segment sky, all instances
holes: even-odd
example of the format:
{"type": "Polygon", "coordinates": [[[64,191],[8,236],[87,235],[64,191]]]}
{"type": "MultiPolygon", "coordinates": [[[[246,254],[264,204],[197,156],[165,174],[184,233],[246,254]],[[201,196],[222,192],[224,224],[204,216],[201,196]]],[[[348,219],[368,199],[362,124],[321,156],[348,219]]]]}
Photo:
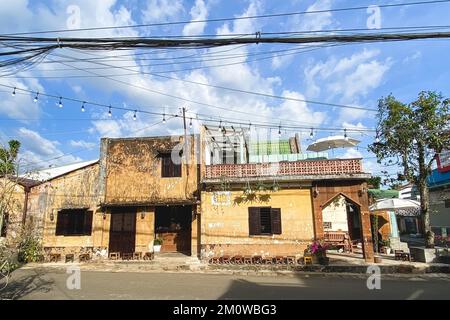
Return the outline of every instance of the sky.
{"type": "MultiPolygon", "coordinates": [[[[223,119],[236,119],[243,122],[256,121],[275,123],[282,127],[294,124],[308,128],[375,128],[377,114],[371,111],[335,107],[235,92],[186,82],[190,81],[272,95],[375,109],[379,99],[391,94],[403,102],[412,102],[421,90],[434,90],[450,97],[450,70],[448,56],[450,40],[418,40],[407,42],[367,43],[317,48],[313,47],[300,53],[293,44],[260,44],[196,50],[156,50],[82,52],[69,49],[56,49],[40,63],[21,73],[0,73],[0,84],[53,95],[120,107],[177,115],[181,107],[187,108],[189,118],[201,114],[223,119]]],[[[19,93],[12,97],[10,89],[0,86],[0,143],[4,144],[11,139],[18,139],[22,144],[20,158],[22,171],[99,158],[99,139],[106,137],[152,136],[183,133],[181,118],[173,118],[162,124],[160,115],[148,115],[138,112],[134,121],[132,111],[113,111],[113,116],[108,118],[108,109],[86,104],[86,112],[81,112],[79,103],[63,100],[63,108],[58,107],[58,99],[41,96],[37,103],[33,102],[34,94],[19,93]]],[[[48,0],[44,1],[0,0],[0,34],[9,33],[188,21],[292,12],[312,11],[370,5],[403,3],[412,1],[396,1],[294,0],[290,1],[150,0],[142,1],[120,0],[48,0]]],[[[269,18],[70,32],[60,36],[94,37],[179,36],[220,36],[232,33],[240,33],[357,29],[367,28],[372,15],[365,10],[356,10],[269,18]]],[[[379,24],[382,28],[405,26],[449,25],[450,2],[404,7],[381,8],[379,24]]],[[[368,132],[349,134],[360,141],[360,147],[337,150],[335,155],[344,158],[363,158],[365,171],[378,175],[382,169],[365,147],[374,140],[374,133],[368,132]]],[[[314,139],[333,135],[344,135],[342,130],[316,130],[314,139]]],[[[309,129],[299,130],[304,148],[311,142],[309,129]]],[[[292,136],[295,132],[282,129],[282,136],[292,136]]],[[[53,32],[42,36],[59,36],[53,32]]],[[[194,131],[198,129],[198,122],[194,121],[194,131]]]]}

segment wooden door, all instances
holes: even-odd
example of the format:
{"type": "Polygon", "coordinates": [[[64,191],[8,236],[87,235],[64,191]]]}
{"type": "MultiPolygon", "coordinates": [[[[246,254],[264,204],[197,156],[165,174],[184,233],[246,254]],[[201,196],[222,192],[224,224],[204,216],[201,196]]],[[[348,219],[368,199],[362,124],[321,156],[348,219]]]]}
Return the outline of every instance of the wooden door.
{"type": "Polygon", "coordinates": [[[131,212],[113,213],[111,215],[110,237],[109,242],[109,252],[132,253],[135,251],[136,224],[136,210],[131,212]]]}

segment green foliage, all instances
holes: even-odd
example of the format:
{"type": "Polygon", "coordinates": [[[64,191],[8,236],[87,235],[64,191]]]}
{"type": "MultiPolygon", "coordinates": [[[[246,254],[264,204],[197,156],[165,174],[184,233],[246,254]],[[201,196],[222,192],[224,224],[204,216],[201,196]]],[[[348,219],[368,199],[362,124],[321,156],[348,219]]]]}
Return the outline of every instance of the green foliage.
{"type": "Polygon", "coordinates": [[[371,185],[373,189],[379,189],[380,187],[381,181],[381,177],[378,176],[374,176],[369,179],[368,180],[367,182],[370,187],[371,185]]]}
{"type": "Polygon", "coordinates": [[[9,148],[0,147],[0,174],[4,175],[9,174],[15,174],[16,172],[16,161],[17,157],[20,147],[21,143],[19,141],[15,140],[11,140],[8,142],[9,148]]]}
{"type": "Polygon", "coordinates": [[[158,245],[162,245],[163,241],[162,238],[158,238],[154,239],[153,243],[155,246],[158,245]]]}
{"type": "Polygon", "coordinates": [[[27,263],[30,262],[36,262],[40,261],[42,254],[42,247],[41,243],[37,237],[33,235],[26,235],[21,241],[18,248],[18,258],[19,262],[27,263]]]}

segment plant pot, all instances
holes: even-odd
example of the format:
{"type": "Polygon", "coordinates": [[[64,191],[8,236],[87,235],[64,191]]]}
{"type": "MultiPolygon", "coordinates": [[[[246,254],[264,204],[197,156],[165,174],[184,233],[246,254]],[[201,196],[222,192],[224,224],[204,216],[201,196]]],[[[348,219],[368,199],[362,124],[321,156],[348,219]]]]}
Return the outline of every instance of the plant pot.
{"type": "Polygon", "coordinates": [[[156,254],[156,252],[160,252],[161,248],[161,245],[155,245],[153,246],[153,250],[156,254]]]}
{"type": "Polygon", "coordinates": [[[386,247],[385,249],[385,253],[389,255],[391,254],[391,248],[390,247],[386,247]]]}
{"type": "Polygon", "coordinates": [[[381,263],[382,261],[381,257],[379,256],[374,256],[374,263],[381,263]]]}

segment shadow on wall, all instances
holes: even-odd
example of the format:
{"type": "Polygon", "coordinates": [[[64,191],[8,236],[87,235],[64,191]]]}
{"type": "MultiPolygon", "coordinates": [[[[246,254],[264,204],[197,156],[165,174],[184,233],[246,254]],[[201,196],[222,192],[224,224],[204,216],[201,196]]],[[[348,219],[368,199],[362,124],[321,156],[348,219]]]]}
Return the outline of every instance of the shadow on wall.
{"type": "MultiPolygon", "coordinates": [[[[26,275],[22,276],[20,274],[20,269],[12,273],[8,285],[4,289],[0,291],[0,300],[15,300],[20,299],[36,292],[43,293],[47,293],[55,289],[55,284],[53,280],[44,279],[45,274],[44,270],[34,269],[31,274],[27,273],[26,275]]],[[[3,283],[0,283],[0,287],[3,287],[3,283]]]]}

